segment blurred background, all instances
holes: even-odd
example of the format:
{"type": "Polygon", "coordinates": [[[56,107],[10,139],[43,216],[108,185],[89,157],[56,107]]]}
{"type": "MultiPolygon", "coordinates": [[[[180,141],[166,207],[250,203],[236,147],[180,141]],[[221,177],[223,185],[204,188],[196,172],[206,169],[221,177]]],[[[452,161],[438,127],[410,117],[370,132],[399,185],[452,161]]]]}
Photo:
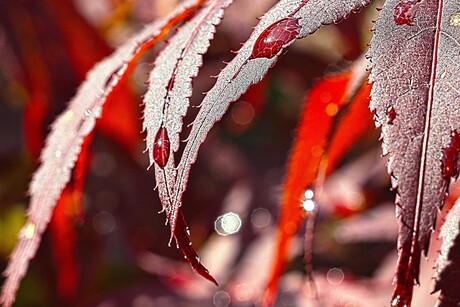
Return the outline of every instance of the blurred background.
{"type": "MultiPolygon", "coordinates": [[[[325,75],[341,71],[366,50],[371,36],[372,20],[376,18],[379,1],[340,23],[324,27],[309,37],[295,43],[280,59],[261,83],[254,86],[238,101],[233,103],[221,122],[212,129],[193,168],[183,202],[183,211],[191,230],[191,239],[203,262],[220,284],[218,288],[193,273],[178,249],[168,246],[169,230],[156,193],[153,171],[149,170],[141,130],[141,97],[145,93],[147,76],[156,55],[165,44],[160,42],[141,60],[127,82],[104,112],[91,145],[81,205],[71,201],[68,207],[58,208],[18,293],[16,306],[255,306],[265,287],[271,268],[276,240],[276,223],[287,159],[306,94],[315,82],[325,75]]],[[[147,23],[166,15],[181,1],[168,0],[0,0],[0,270],[4,269],[20,228],[24,224],[28,201],[27,189],[51,122],[63,110],[92,65],[110,53],[147,23]]],[[[391,295],[397,231],[392,193],[378,141],[379,131],[371,127],[344,158],[337,171],[327,180],[319,206],[313,246],[314,284],[306,276],[303,255],[303,230],[298,233],[291,252],[292,259],[281,281],[276,306],[387,306],[391,295]]],[[[208,52],[204,57],[204,65],[194,83],[193,105],[197,105],[216,80],[209,77],[218,73],[233,56],[230,50],[236,50],[249,36],[259,17],[274,4],[274,0],[236,0],[227,11],[208,52]]],[[[426,300],[428,290],[414,299],[426,300]]]]}

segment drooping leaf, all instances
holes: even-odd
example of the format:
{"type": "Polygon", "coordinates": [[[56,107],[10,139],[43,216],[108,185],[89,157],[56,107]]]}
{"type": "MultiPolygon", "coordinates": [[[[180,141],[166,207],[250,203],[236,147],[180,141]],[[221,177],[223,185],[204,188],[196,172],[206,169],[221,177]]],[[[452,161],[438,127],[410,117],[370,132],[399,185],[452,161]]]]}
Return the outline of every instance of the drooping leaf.
{"type": "Polygon", "coordinates": [[[287,0],[282,0],[263,16],[248,40],[238,52],[234,59],[222,70],[217,79],[216,83],[203,99],[199,112],[194,121],[183,153],[177,167],[177,175],[173,178],[169,178],[168,186],[174,186],[173,195],[168,199],[174,209],[181,206],[182,196],[186,188],[191,165],[195,162],[199,148],[209,131],[216,122],[220,120],[231,102],[236,101],[247,89],[251,84],[259,82],[270,67],[274,65],[281,53],[296,40],[314,32],[323,24],[337,22],[352,12],[358,10],[371,1],[343,1],[339,2],[299,0],[295,1],[287,0]]]}
{"type": "Polygon", "coordinates": [[[174,234],[175,241],[189,263],[195,272],[199,274],[216,285],[218,285],[216,280],[210,275],[208,270],[203,266],[197,254],[192,245],[192,243],[189,237],[190,235],[189,228],[187,224],[183,215],[182,211],[179,209],[176,222],[176,226],[174,234]]]}
{"type": "Polygon", "coordinates": [[[61,302],[69,302],[75,300],[77,293],[77,289],[80,269],[76,251],[77,233],[75,226],[75,221],[79,212],[75,210],[81,210],[80,206],[81,202],[80,195],[70,187],[66,187],[63,192],[57,204],[50,222],[50,234],[53,246],[53,251],[56,263],[57,295],[61,302]]]}
{"type": "MultiPolygon", "coordinates": [[[[65,51],[73,70],[75,80],[80,83],[84,80],[86,74],[94,64],[110,54],[112,50],[101,36],[78,12],[71,1],[67,0],[62,1],[58,0],[46,0],[47,8],[54,21],[65,51]],[[80,35],[73,35],[77,27],[80,35]]],[[[110,103],[106,104],[104,112],[105,116],[101,117],[97,125],[99,131],[121,145],[128,153],[133,154],[137,151],[140,143],[140,124],[138,119],[139,113],[136,100],[128,87],[115,87],[110,103]]]]}
{"type": "Polygon", "coordinates": [[[155,164],[155,172],[161,201],[171,228],[171,239],[174,235],[177,212],[179,206],[171,200],[175,187],[176,169],[172,153],[177,151],[179,147],[179,134],[182,129],[182,119],[186,114],[192,92],[192,78],[196,77],[202,64],[202,56],[207,50],[214,35],[215,28],[220,22],[223,16],[224,9],[231,4],[232,0],[214,0],[208,2],[189,22],[182,27],[156,59],[149,78],[149,87],[144,99],[145,104],[144,115],[144,128],[147,132],[146,142],[151,165],[155,164]]]}
{"type": "Polygon", "coordinates": [[[455,164],[459,146],[456,132],[460,131],[459,87],[460,83],[457,72],[460,68],[458,57],[460,50],[458,42],[460,38],[460,28],[453,23],[451,18],[459,9],[456,1],[402,1],[392,0],[386,2],[375,25],[375,32],[369,52],[372,64],[371,79],[374,83],[370,107],[375,113],[376,125],[382,127],[383,152],[389,156],[388,170],[391,174],[393,187],[397,189],[396,203],[400,229],[398,241],[399,258],[397,272],[395,278],[396,288],[391,302],[392,306],[410,306],[413,285],[418,283],[419,266],[421,252],[427,253],[430,235],[435,224],[436,215],[443,202],[450,179],[459,175],[455,164]]]}
{"type": "Polygon", "coordinates": [[[152,23],[122,46],[113,54],[94,67],[88,75],[87,79],[79,89],[75,97],[70,101],[68,109],[56,119],[52,127],[52,131],[47,139],[46,146],[41,155],[42,164],[35,174],[31,183],[29,192],[31,197],[28,213],[28,220],[21,230],[18,243],[11,256],[10,261],[5,271],[6,279],[1,291],[0,302],[5,306],[11,306],[14,301],[16,292],[22,278],[25,274],[30,260],[35,254],[43,233],[47,226],[54,208],[64,188],[67,184],[84,139],[93,129],[97,118],[101,117],[102,107],[114,89],[132,68],[139,56],[156,42],[164,37],[172,27],[189,16],[201,5],[203,1],[188,1],[169,16],[157,22],[152,23]]]}
{"type": "Polygon", "coordinates": [[[353,69],[337,75],[327,77],[316,84],[307,96],[289,159],[287,174],[284,182],[280,216],[278,222],[278,235],[276,249],[276,254],[264,299],[264,304],[273,305],[280,276],[284,270],[291,242],[305,217],[305,212],[302,208],[305,190],[314,189],[316,184],[321,185],[324,179],[336,166],[338,162],[343,155],[364,131],[370,122],[369,117],[362,117],[368,106],[370,87],[366,83],[367,74],[365,68],[365,61],[360,61],[353,69]],[[343,132],[343,130],[349,130],[348,134],[343,132]],[[354,127],[350,127],[352,120],[354,127]]]}
{"type": "Polygon", "coordinates": [[[434,291],[441,291],[439,298],[438,305],[440,307],[460,306],[460,293],[458,288],[460,277],[460,203],[458,200],[447,214],[446,219],[441,229],[440,235],[442,242],[440,253],[437,260],[436,281],[434,291]]]}

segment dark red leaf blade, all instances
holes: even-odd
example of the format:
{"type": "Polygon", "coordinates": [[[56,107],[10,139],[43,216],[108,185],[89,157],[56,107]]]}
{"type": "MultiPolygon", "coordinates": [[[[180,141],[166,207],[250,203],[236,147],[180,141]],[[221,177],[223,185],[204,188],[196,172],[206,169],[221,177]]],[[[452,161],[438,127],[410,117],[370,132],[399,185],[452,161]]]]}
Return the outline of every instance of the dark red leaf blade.
{"type": "Polygon", "coordinates": [[[447,214],[446,219],[441,229],[440,237],[443,240],[439,256],[437,261],[436,278],[435,286],[433,292],[441,291],[438,301],[438,307],[452,307],[460,305],[460,293],[458,289],[458,286],[460,278],[460,203],[457,199],[457,201],[447,214]]]}
{"type": "Polygon", "coordinates": [[[26,272],[31,258],[35,255],[41,240],[43,233],[48,225],[54,209],[60,196],[70,179],[71,173],[81,149],[85,137],[91,133],[94,128],[96,121],[101,115],[103,104],[114,94],[113,89],[119,86],[133,68],[140,56],[159,40],[163,39],[170,29],[195,12],[202,4],[203,0],[186,2],[169,16],[149,25],[142,31],[127,42],[114,53],[95,66],[89,73],[86,80],[79,88],[76,95],[70,102],[67,110],[57,118],[48,137],[41,156],[42,163],[35,174],[30,186],[30,201],[27,221],[21,230],[18,242],[12,253],[10,260],[4,273],[6,277],[0,296],[0,303],[7,307],[13,304],[19,284],[26,272]]]}
{"type": "Polygon", "coordinates": [[[442,207],[450,178],[446,179],[442,176],[442,151],[450,146],[452,131],[459,131],[460,115],[457,108],[460,97],[458,90],[460,83],[456,73],[460,68],[458,60],[460,29],[451,23],[450,19],[458,10],[458,5],[451,1],[400,1],[392,0],[386,2],[375,25],[375,33],[369,53],[372,64],[371,80],[374,84],[370,106],[376,115],[376,125],[382,127],[383,153],[389,155],[388,169],[392,176],[393,187],[397,189],[396,205],[400,231],[398,241],[399,255],[395,280],[396,286],[391,303],[394,306],[410,306],[412,297],[413,285],[418,283],[420,257],[422,252],[426,255],[438,211],[442,207]]]}
{"type": "Polygon", "coordinates": [[[179,208],[178,212],[175,230],[174,235],[175,240],[178,246],[184,255],[185,258],[189,263],[193,270],[203,277],[216,285],[218,285],[217,281],[210,275],[208,270],[204,267],[192,245],[189,235],[189,228],[186,222],[183,213],[179,208]]]}
{"type": "MultiPolygon", "coordinates": [[[[314,32],[322,25],[338,22],[342,19],[347,17],[350,13],[358,11],[370,2],[365,0],[323,1],[293,0],[281,0],[262,17],[250,37],[240,49],[235,57],[220,73],[214,85],[205,96],[200,105],[200,109],[195,118],[182,155],[174,170],[174,189],[171,201],[173,207],[180,207],[183,194],[187,186],[188,179],[192,165],[196,161],[199,149],[214,124],[220,120],[232,101],[236,101],[251,85],[260,81],[271,67],[275,64],[282,52],[295,41],[293,37],[297,32],[295,39],[300,39],[314,32]],[[258,47],[253,55],[255,44],[271,36],[273,30],[278,33],[278,39],[282,40],[281,49],[277,43],[271,52],[261,52],[262,57],[257,57],[259,48],[258,47]],[[277,27],[283,22],[286,27],[277,27]]],[[[263,49],[268,45],[262,44],[263,49]]]]}
{"type": "Polygon", "coordinates": [[[70,187],[66,187],[63,192],[56,206],[49,226],[51,238],[53,246],[53,253],[56,260],[56,265],[57,283],[56,281],[58,299],[61,303],[75,301],[77,294],[77,289],[80,269],[76,251],[77,233],[75,226],[75,221],[81,209],[80,198],[81,196],[70,187]]]}

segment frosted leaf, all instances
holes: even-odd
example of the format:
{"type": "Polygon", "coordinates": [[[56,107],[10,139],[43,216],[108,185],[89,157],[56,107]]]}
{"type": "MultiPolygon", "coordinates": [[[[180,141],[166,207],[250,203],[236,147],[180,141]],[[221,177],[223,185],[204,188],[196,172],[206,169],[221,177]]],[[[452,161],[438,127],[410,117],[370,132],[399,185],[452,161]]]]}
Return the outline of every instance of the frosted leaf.
{"type": "Polygon", "coordinates": [[[30,202],[28,210],[28,221],[22,229],[19,237],[19,241],[13,251],[5,273],[6,279],[3,285],[0,300],[3,306],[11,306],[14,301],[19,284],[26,272],[30,260],[36,253],[43,233],[48,225],[54,208],[61,194],[71,177],[71,173],[81,149],[84,139],[94,128],[96,120],[101,116],[103,106],[108,96],[128,70],[128,66],[133,64],[133,59],[142,52],[146,45],[161,34],[161,30],[169,23],[178,22],[175,18],[196,5],[196,1],[188,1],[169,16],[146,26],[145,28],[119,48],[111,55],[96,65],[88,74],[86,80],[79,88],[74,98],[70,101],[66,111],[61,114],[52,125],[52,129],[40,158],[41,164],[34,175],[29,189],[30,197],[30,202]],[[30,233],[30,225],[34,225],[34,232],[32,236],[24,235],[30,233]]]}
{"type": "MultiPolygon", "coordinates": [[[[369,53],[372,62],[370,80],[374,82],[371,97],[370,109],[375,112],[376,124],[382,128],[383,152],[389,156],[388,169],[392,176],[392,184],[398,191],[396,200],[399,229],[398,248],[399,252],[398,267],[396,275],[396,289],[392,300],[396,306],[410,305],[413,284],[418,282],[418,275],[421,252],[427,253],[431,233],[434,228],[437,212],[441,208],[450,179],[443,178],[443,153],[452,143],[451,136],[454,131],[460,131],[460,111],[458,107],[460,100],[460,80],[457,73],[460,69],[459,49],[460,29],[449,25],[449,17],[459,9],[455,1],[403,1],[391,0],[386,2],[375,25],[375,34],[371,42],[369,53]]],[[[458,153],[457,149],[447,151],[458,153]]]]}
{"type": "MultiPolygon", "coordinates": [[[[299,27],[297,31],[297,38],[302,38],[314,32],[322,25],[339,21],[352,12],[358,10],[371,1],[363,0],[330,1],[326,0],[316,1],[300,0],[281,0],[263,16],[251,35],[235,57],[220,73],[215,84],[202,101],[200,110],[194,121],[187,143],[180,161],[177,166],[177,176],[171,205],[178,208],[181,204],[182,195],[185,190],[191,166],[195,161],[200,146],[215,123],[220,120],[231,102],[235,101],[247,90],[249,86],[260,81],[277,60],[281,51],[271,58],[261,57],[255,57],[253,53],[255,43],[266,29],[283,19],[296,19],[299,27]]],[[[288,40],[283,48],[287,47],[294,42],[291,35],[286,35],[288,40]]],[[[290,31],[294,30],[293,23],[289,23],[290,31]]]]}
{"type": "Polygon", "coordinates": [[[215,32],[215,27],[220,23],[225,8],[229,6],[233,0],[215,0],[209,2],[189,21],[178,31],[158,56],[149,77],[149,85],[144,100],[145,104],[143,129],[147,131],[146,141],[151,165],[155,163],[155,172],[160,198],[171,226],[171,238],[173,237],[177,212],[180,205],[176,203],[172,203],[169,198],[174,192],[176,172],[172,153],[167,155],[168,159],[165,164],[155,161],[154,139],[160,129],[165,129],[169,137],[171,153],[177,151],[179,146],[179,135],[182,129],[183,119],[187,112],[189,104],[189,99],[192,94],[192,78],[196,77],[202,64],[202,56],[208,49],[215,32]]]}
{"type": "Polygon", "coordinates": [[[438,306],[458,306],[460,303],[460,294],[458,290],[458,283],[460,279],[460,201],[458,200],[446,216],[446,220],[441,228],[440,236],[442,240],[441,249],[437,261],[435,291],[441,291],[438,306]]]}

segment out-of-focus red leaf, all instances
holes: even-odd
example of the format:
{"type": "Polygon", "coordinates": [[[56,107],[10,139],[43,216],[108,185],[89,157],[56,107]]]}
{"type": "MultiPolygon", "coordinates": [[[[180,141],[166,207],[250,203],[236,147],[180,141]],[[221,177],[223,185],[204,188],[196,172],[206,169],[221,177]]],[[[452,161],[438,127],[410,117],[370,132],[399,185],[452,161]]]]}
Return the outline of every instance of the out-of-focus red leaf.
{"type": "Polygon", "coordinates": [[[142,140],[140,132],[141,130],[141,121],[139,120],[140,114],[137,101],[129,90],[128,90],[126,86],[115,88],[112,94],[107,101],[104,110],[104,116],[100,118],[97,124],[97,128],[103,135],[108,137],[119,145],[128,153],[132,155],[137,153],[142,140]]]}
{"type": "Polygon", "coordinates": [[[84,80],[87,72],[94,64],[112,52],[112,50],[100,35],[77,11],[70,0],[46,0],[45,3],[60,33],[69,60],[77,77],[78,84],[84,80]]]}
{"type": "MultiPolygon", "coordinates": [[[[5,20],[16,33],[14,39],[20,54],[21,65],[27,78],[25,84],[28,94],[28,100],[24,110],[24,129],[27,149],[33,157],[37,158],[44,144],[46,127],[54,112],[62,107],[51,105],[56,102],[63,103],[67,101],[59,101],[58,97],[71,97],[71,90],[84,80],[86,72],[99,60],[111,53],[111,49],[100,35],[89,25],[68,0],[62,1],[46,0],[41,10],[35,10],[23,2],[11,3],[8,7],[19,16],[26,16],[31,18],[16,18],[5,20]],[[64,51],[64,58],[71,66],[70,82],[75,84],[71,87],[65,87],[52,81],[51,75],[60,69],[58,61],[45,61],[49,48],[52,41],[56,52],[64,51]],[[38,24],[41,22],[54,27],[61,36],[53,37],[38,24]]],[[[87,137],[82,146],[82,152],[78,159],[73,175],[73,182],[69,183],[59,201],[50,223],[50,232],[53,243],[54,254],[57,264],[57,285],[59,298],[65,302],[73,301],[77,293],[79,268],[75,250],[76,239],[75,220],[83,219],[82,195],[89,151],[89,144],[91,137],[87,137]]],[[[107,115],[97,123],[101,132],[119,144],[130,154],[134,154],[138,148],[141,140],[138,104],[127,87],[118,87],[108,101],[105,111],[107,115]]]]}
{"type": "Polygon", "coordinates": [[[264,298],[264,305],[273,305],[279,278],[284,270],[287,257],[292,239],[298,230],[306,215],[301,206],[305,191],[310,188],[314,188],[314,184],[321,184],[323,179],[336,167],[343,155],[372,122],[368,106],[370,86],[365,85],[355,94],[349,95],[349,89],[352,73],[348,71],[338,75],[327,77],[316,84],[310,92],[306,100],[304,109],[298,127],[296,136],[289,159],[287,173],[284,184],[280,215],[278,223],[278,238],[276,250],[276,255],[268,285],[264,298]],[[335,121],[340,113],[340,122],[335,121]]]}
{"type": "Polygon", "coordinates": [[[77,287],[79,276],[79,265],[77,260],[75,247],[77,238],[77,234],[74,225],[75,219],[81,209],[80,199],[81,195],[71,187],[67,186],[63,192],[54,212],[50,224],[50,232],[53,245],[53,251],[57,267],[57,291],[59,299],[64,302],[69,302],[75,299],[77,294],[77,287]]]}
{"type": "MultiPolygon", "coordinates": [[[[84,80],[86,73],[95,63],[111,53],[111,49],[97,31],[90,25],[86,21],[77,11],[70,0],[47,0],[48,7],[54,19],[61,34],[64,46],[77,79],[79,83],[84,80]],[[75,29],[78,29],[78,35],[75,35],[75,29]]],[[[140,133],[141,128],[139,119],[140,115],[137,102],[128,87],[124,86],[115,88],[113,94],[107,102],[104,110],[105,116],[100,119],[97,124],[99,131],[120,145],[130,154],[134,154],[138,148],[141,142],[140,133]]]]}
{"type": "Polygon", "coordinates": [[[232,106],[231,111],[231,115],[228,119],[228,125],[232,132],[238,134],[244,132],[251,127],[255,119],[258,115],[264,106],[264,105],[267,100],[267,91],[269,79],[268,76],[258,83],[254,84],[249,87],[247,92],[232,106]]]}
{"type": "Polygon", "coordinates": [[[371,127],[374,125],[372,115],[369,109],[369,98],[372,85],[365,83],[359,90],[353,99],[353,103],[349,104],[349,109],[339,123],[330,143],[327,153],[327,165],[325,171],[326,174],[330,174],[337,166],[343,156],[361,135],[371,127]]]}
{"type": "Polygon", "coordinates": [[[150,24],[147,29],[131,39],[116,54],[106,57],[104,61],[95,66],[85,82],[81,86],[75,97],[70,101],[69,111],[78,111],[79,117],[72,123],[67,122],[66,115],[73,113],[65,113],[57,119],[47,143],[46,151],[60,154],[51,157],[45,154],[42,159],[42,164],[35,173],[31,189],[30,207],[28,220],[21,230],[21,234],[5,271],[6,280],[3,284],[0,300],[5,306],[12,306],[19,285],[27,270],[30,260],[36,253],[44,231],[48,225],[52,213],[57,203],[57,196],[61,194],[71,177],[70,172],[61,172],[61,167],[68,169],[73,169],[78,156],[81,152],[84,139],[93,131],[95,120],[100,117],[99,112],[94,112],[92,120],[83,125],[86,112],[99,111],[107,100],[114,98],[114,89],[125,81],[128,74],[132,71],[140,57],[157,42],[163,39],[170,31],[174,27],[196,11],[203,4],[204,0],[197,0],[179,8],[167,18],[163,18],[161,22],[150,24]],[[104,65],[109,65],[114,69],[111,75],[104,70],[104,65]],[[106,89],[103,93],[90,91],[94,87],[106,89]],[[57,130],[62,134],[55,138],[57,130]],[[110,84],[104,87],[108,80],[110,84]],[[65,138],[70,134],[72,138],[65,138]],[[82,97],[86,99],[81,101],[82,97]]]}
{"type": "Polygon", "coordinates": [[[81,153],[76,163],[73,175],[73,182],[69,183],[64,190],[53,213],[50,223],[50,232],[53,245],[53,250],[57,265],[57,285],[58,297],[62,303],[69,303],[75,301],[77,295],[80,267],[76,255],[76,247],[77,235],[75,227],[75,223],[82,220],[84,212],[82,198],[85,177],[88,165],[89,153],[89,145],[93,135],[89,135],[84,141],[81,153]]]}
{"type": "Polygon", "coordinates": [[[27,107],[24,113],[24,117],[26,125],[24,129],[26,146],[32,156],[37,158],[44,143],[45,131],[42,125],[46,118],[50,106],[51,85],[50,78],[40,40],[37,34],[39,30],[36,26],[32,13],[18,1],[0,1],[0,25],[4,27],[10,45],[17,55],[23,71],[24,80],[18,80],[27,90],[28,98],[27,107]]]}

